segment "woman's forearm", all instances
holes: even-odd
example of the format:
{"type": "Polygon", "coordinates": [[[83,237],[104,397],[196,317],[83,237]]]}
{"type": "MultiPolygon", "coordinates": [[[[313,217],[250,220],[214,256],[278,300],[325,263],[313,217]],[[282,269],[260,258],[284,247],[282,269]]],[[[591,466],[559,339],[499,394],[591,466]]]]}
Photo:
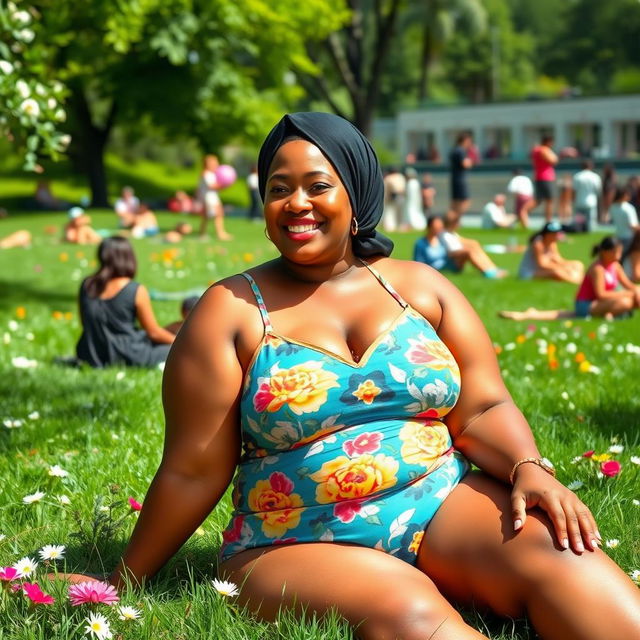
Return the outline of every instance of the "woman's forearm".
{"type": "Polygon", "coordinates": [[[494,405],[472,420],[454,436],[454,446],[479,468],[502,481],[508,481],[513,465],[519,460],[529,457],[540,457],[532,432],[523,415],[512,401],[494,405]]]}
{"type": "Polygon", "coordinates": [[[156,343],[163,344],[172,344],[175,339],[175,334],[172,333],[163,328],[158,325],[158,326],[151,330],[147,331],[147,334],[152,341],[156,343]]]}
{"type": "Polygon", "coordinates": [[[155,477],[146,496],[142,510],[127,547],[120,562],[109,578],[112,584],[119,586],[123,583],[125,574],[134,582],[139,583],[155,574],[178,550],[204,520],[221,498],[231,480],[207,477],[196,477],[165,470],[161,467],[155,477]]]}

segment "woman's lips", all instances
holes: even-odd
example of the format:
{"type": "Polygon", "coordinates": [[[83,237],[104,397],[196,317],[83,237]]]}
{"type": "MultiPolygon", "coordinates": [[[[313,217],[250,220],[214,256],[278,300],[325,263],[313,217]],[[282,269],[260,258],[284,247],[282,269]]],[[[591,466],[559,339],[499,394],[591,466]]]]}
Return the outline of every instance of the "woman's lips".
{"type": "Polygon", "coordinates": [[[295,221],[297,222],[284,226],[284,228],[286,233],[289,238],[296,241],[304,241],[313,237],[318,231],[321,225],[321,223],[315,221],[311,222],[295,221]]]}

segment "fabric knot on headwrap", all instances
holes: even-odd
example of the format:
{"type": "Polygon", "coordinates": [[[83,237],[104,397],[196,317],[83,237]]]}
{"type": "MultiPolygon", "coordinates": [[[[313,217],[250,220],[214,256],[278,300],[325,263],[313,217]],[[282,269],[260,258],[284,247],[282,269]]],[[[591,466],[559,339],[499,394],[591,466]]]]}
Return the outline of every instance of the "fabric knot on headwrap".
{"type": "Polygon", "coordinates": [[[393,248],[393,241],[375,230],[382,216],[384,193],[383,178],[379,163],[372,146],[363,134],[347,120],[333,114],[320,112],[302,112],[285,115],[270,132],[260,150],[258,161],[259,191],[264,203],[269,168],[277,151],[285,139],[291,136],[298,136],[316,145],[335,169],[348,194],[353,212],[358,224],[358,233],[352,238],[353,254],[362,257],[380,255],[389,256],[393,248]]]}

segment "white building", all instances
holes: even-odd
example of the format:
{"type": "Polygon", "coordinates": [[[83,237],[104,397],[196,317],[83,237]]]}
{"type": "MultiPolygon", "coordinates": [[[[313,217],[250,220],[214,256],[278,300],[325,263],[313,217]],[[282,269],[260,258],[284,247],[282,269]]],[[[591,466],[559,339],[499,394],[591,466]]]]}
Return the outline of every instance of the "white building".
{"type": "MultiPolygon", "coordinates": [[[[404,159],[411,153],[419,160],[434,160],[436,150],[444,161],[458,134],[470,130],[482,157],[521,160],[528,158],[530,149],[546,133],[554,134],[554,148],[575,147],[583,155],[591,155],[597,158],[629,158],[640,157],[640,95],[570,99],[545,101],[441,107],[401,112],[397,115],[395,137],[399,159],[404,159]]],[[[380,134],[389,139],[389,121],[382,121],[380,134]]]]}

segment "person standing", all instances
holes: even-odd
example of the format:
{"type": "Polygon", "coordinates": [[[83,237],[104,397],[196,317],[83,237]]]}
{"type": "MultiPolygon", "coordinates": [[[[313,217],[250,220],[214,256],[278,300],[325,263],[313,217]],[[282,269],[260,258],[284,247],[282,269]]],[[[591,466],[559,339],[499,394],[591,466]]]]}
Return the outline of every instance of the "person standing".
{"type": "Polygon", "coordinates": [[[426,221],[422,204],[422,189],[419,181],[417,171],[412,167],[408,167],[405,172],[406,180],[406,190],[404,203],[403,216],[401,228],[404,230],[424,230],[426,225],[426,221]]]}
{"type": "Polygon", "coordinates": [[[640,230],[640,225],[636,209],[630,204],[629,199],[630,194],[627,188],[619,185],[616,189],[613,202],[609,210],[610,212],[612,221],[615,227],[615,235],[622,243],[624,251],[629,247],[635,233],[640,230]]]}
{"type": "Polygon", "coordinates": [[[532,151],[531,156],[534,172],[534,181],[535,187],[534,198],[526,205],[526,213],[527,215],[540,204],[544,204],[544,213],[546,222],[551,222],[553,211],[553,188],[556,178],[555,166],[558,164],[558,157],[552,148],[554,140],[553,136],[549,135],[544,135],[541,140],[540,144],[535,146],[532,151]]]}
{"type": "Polygon", "coordinates": [[[450,178],[451,200],[451,209],[459,219],[468,208],[470,203],[470,199],[466,176],[467,171],[473,166],[473,162],[469,155],[469,151],[473,145],[471,135],[467,132],[459,135],[456,140],[456,145],[451,151],[449,156],[451,173],[450,178]]]}
{"type": "Polygon", "coordinates": [[[384,231],[395,231],[399,227],[403,209],[406,186],[406,180],[403,174],[395,167],[391,167],[384,179],[384,204],[383,225],[384,231]]]}
{"type": "Polygon", "coordinates": [[[609,209],[614,200],[617,183],[617,178],[614,165],[608,163],[603,166],[602,185],[602,193],[601,208],[599,214],[599,223],[608,223],[610,220],[610,214],[609,209]]]}
{"type": "Polygon", "coordinates": [[[206,236],[206,231],[209,219],[213,219],[217,238],[219,240],[225,241],[233,239],[231,235],[227,233],[224,227],[224,212],[221,200],[218,194],[219,184],[216,171],[220,165],[216,155],[206,155],[204,159],[203,168],[200,177],[197,193],[197,198],[202,204],[202,220],[200,228],[200,237],[206,236]]]}
{"type": "Polygon", "coordinates": [[[430,173],[426,173],[423,177],[422,182],[422,201],[425,218],[429,217],[435,204],[436,189],[435,188],[432,181],[432,177],[430,173]]]}
{"type": "Polygon", "coordinates": [[[530,178],[523,174],[521,168],[516,168],[513,172],[513,176],[507,186],[507,192],[513,194],[514,198],[514,205],[513,209],[520,222],[524,228],[528,228],[529,224],[527,210],[528,203],[532,200],[534,192],[533,184],[530,178]]]}
{"type": "Polygon", "coordinates": [[[261,210],[261,201],[259,193],[259,180],[256,165],[252,165],[251,170],[247,178],[247,186],[250,198],[250,206],[248,212],[248,217],[250,221],[260,221],[262,217],[261,210]]]}
{"type": "Polygon", "coordinates": [[[602,182],[598,174],[593,171],[594,165],[591,160],[587,160],[582,163],[581,171],[577,172],[573,177],[574,207],[574,228],[586,231],[590,231],[597,220],[598,208],[598,200],[602,192],[602,182]]]}

